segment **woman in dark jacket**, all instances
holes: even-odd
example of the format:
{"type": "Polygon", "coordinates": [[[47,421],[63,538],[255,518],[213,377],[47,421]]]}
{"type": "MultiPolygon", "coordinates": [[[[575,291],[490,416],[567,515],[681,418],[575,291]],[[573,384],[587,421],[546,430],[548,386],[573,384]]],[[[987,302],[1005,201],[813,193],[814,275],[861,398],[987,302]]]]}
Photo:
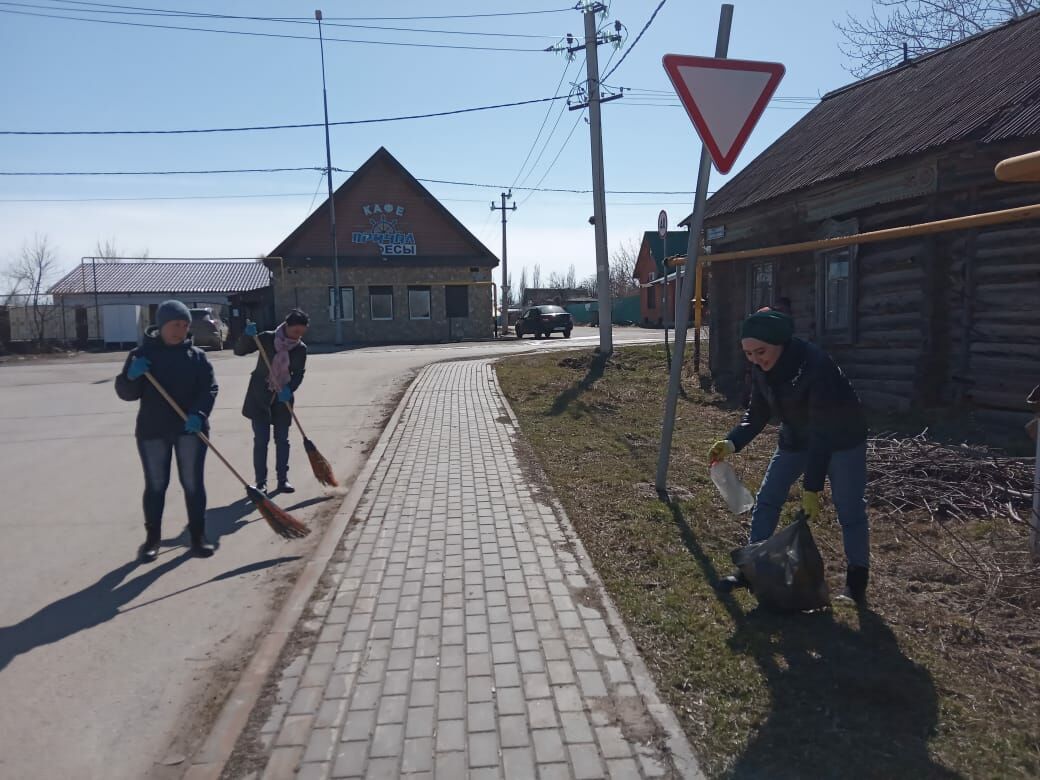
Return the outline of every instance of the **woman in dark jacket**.
{"type": "Polygon", "coordinates": [[[204,484],[205,445],[196,433],[208,433],[208,420],[218,392],[213,370],[204,352],[194,346],[187,333],[192,320],[189,309],[180,301],[170,300],[158,306],[155,326],[149,328],[141,345],[130,352],[115,383],[116,393],[125,401],[140,401],[136,425],[136,439],[145,477],[144,506],[146,539],[139,552],[142,561],[151,562],[157,558],[161,537],[161,522],[174,453],[177,461],[178,476],[185,495],[192,552],[201,557],[211,557],[214,548],[205,535],[206,494],[204,484]],[[149,372],[189,416],[183,421],[145,376],[149,372]]]}
{"type": "MultiPolygon", "coordinates": [[[[865,502],[867,429],[858,397],[844,373],[821,348],[793,336],[793,322],[787,314],[765,308],[747,318],[741,328],[742,350],[753,365],[751,402],[740,424],[710,449],[709,460],[721,460],[748,445],[774,416],[781,420],[778,446],[770,462],[752,514],[750,541],[755,544],[770,537],[778,524],[781,509],[793,484],[804,473],[802,507],[811,520],[817,516],[820,506],[819,495],[828,476],[842,531],[847,564],[846,587],[842,596],[864,604],[869,568],[869,533],[865,502]]],[[[723,579],[724,589],[747,585],[739,573],[723,579]]]]}
{"type": "Polygon", "coordinates": [[[264,493],[267,489],[267,456],[272,426],[275,440],[277,488],[279,492],[292,493],[295,489],[288,480],[290,446],[288,432],[292,421],[290,412],[285,404],[293,402],[294,394],[304,379],[307,351],[306,345],[302,340],[309,326],[309,317],[301,310],[293,310],[275,330],[258,333],[255,323],[249,323],[233,349],[239,357],[257,351],[256,338],[258,337],[272,365],[270,373],[262,356],[258,356],[246,393],[242,414],[251,420],[254,434],[254,469],[257,489],[264,493]]]}

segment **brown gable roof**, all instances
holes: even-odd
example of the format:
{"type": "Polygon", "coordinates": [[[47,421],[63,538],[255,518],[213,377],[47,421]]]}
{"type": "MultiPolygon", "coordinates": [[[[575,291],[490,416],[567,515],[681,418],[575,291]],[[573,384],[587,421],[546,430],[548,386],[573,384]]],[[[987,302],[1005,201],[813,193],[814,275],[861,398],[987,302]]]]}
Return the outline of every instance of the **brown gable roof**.
{"type": "MultiPolygon", "coordinates": [[[[475,255],[482,256],[487,264],[493,267],[498,266],[498,258],[475,236],[393,156],[385,147],[381,147],[332,194],[335,203],[364,179],[366,173],[379,162],[387,163],[411,186],[439,212],[445,217],[452,226],[473,248],[475,255]]],[[[306,219],[267,256],[272,257],[282,256],[313,221],[323,219],[328,212],[328,197],[306,219]]],[[[337,210],[337,222],[340,214],[337,210]]]]}
{"type": "Polygon", "coordinates": [[[1040,127],[1040,12],[1036,12],[825,95],[822,101],[708,200],[706,215],[712,217],[735,212],[761,202],[899,158],[912,156],[958,141],[989,143],[1039,135],[1040,127]]]}

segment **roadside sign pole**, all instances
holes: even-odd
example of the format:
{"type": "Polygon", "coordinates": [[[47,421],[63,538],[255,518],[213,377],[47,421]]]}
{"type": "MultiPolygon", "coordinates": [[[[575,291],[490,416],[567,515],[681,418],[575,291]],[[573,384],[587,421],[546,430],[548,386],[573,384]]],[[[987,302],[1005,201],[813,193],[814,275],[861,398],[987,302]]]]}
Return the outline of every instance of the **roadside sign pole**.
{"type": "MultiPolygon", "coordinates": [[[[693,285],[695,280],[708,184],[710,176],[711,160],[707,147],[702,144],[693,211],[690,222],[687,255],[687,269],[682,278],[682,290],[678,310],[678,320],[675,336],[675,349],[676,359],[672,362],[664,418],[655,484],[657,491],[666,492],[671,445],[674,428],[676,407],[685,353],[686,327],[678,327],[678,323],[688,323],[690,302],[694,292],[693,285]]],[[[734,6],[730,4],[722,5],[715,53],[715,57],[721,59],[727,56],[734,6]]]]}
{"type": "Polygon", "coordinates": [[[672,359],[668,339],[668,328],[667,317],[669,316],[667,300],[667,234],[668,226],[666,210],[661,210],[658,219],[658,232],[662,242],[660,267],[663,275],[661,282],[662,287],[661,304],[661,312],[664,329],[664,343],[666,354],[667,368],[671,370],[672,359]]]}
{"type": "Polygon", "coordinates": [[[696,373],[700,373],[701,353],[702,304],[702,296],[703,292],[702,287],[703,265],[697,262],[695,274],[695,302],[694,325],[695,329],[694,334],[694,369],[696,373]]]}

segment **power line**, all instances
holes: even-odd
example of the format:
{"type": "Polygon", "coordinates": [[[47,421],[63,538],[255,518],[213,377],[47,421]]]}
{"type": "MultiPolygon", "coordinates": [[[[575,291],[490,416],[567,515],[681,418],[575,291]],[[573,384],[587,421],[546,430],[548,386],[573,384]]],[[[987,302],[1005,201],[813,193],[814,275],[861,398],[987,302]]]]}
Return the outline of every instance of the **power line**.
{"type": "MultiPolygon", "coordinates": [[[[416,16],[377,16],[355,17],[326,17],[326,19],[334,19],[348,21],[392,21],[458,19],[468,19],[552,14],[574,11],[573,5],[562,8],[482,13],[416,16]]],[[[227,15],[208,14],[203,12],[179,12],[169,11],[171,15],[179,14],[187,16],[246,19],[262,21],[313,22],[313,17],[239,17],[227,15]]],[[[155,11],[156,9],[105,3],[80,2],[79,0],[53,0],[57,2],[70,3],[75,5],[155,11]]]]}
{"type": "Polygon", "coordinates": [[[548,134],[547,134],[540,150],[527,172],[519,182],[520,185],[525,184],[531,177],[549,146],[566,111],[566,106],[561,106],[554,123],[548,134]]]}
{"type": "Polygon", "coordinates": [[[601,83],[607,80],[621,65],[649,27],[667,0],[660,0],[660,2],[653,12],[650,17],[632,43],[625,51],[620,59],[600,80],[601,83]]]}
{"type": "MultiPolygon", "coordinates": [[[[192,129],[142,130],[60,130],[34,131],[0,130],[0,135],[27,136],[67,136],[150,135],[196,134],[301,129],[324,127],[324,123],[297,123],[291,124],[192,129]]],[[[534,99],[429,113],[378,118],[330,122],[329,126],[341,126],[360,125],[433,118],[551,102],[564,99],[564,96],[557,95],[552,97],[534,99]]]]}
{"type": "MultiPolygon", "coordinates": [[[[520,205],[524,204],[533,196],[535,192],[546,192],[557,191],[549,188],[539,189],[541,184],[552,170],[555,164],[568,144],[577,127],[584,115],[584,109],[578,115],[575,122],[555,156],[546,169],[534,188],[526,188],[531,190],[520,205]]],[[[593,190],[584,190],[583,194],[591,193],[593,190]]]]}
{"type": "MultiPolygon", "coordinates": [[[[270,22],[282,24],[313,24],[313,19],[305,19],[245,16],[146,8],[82,2],[74,4],[89,7],[71,9],[50,5],[16,2],[2,2],[1,5],[52,11],[128,16],[169,18],[210,19],[270,22]],[[123,10],[106,10],[111,8],[118,8],[123,10]]],[[[537,39],[559,39],[558,35],[520,33],[511,33],[465,30],[450,30],[416,27],[404,27],[337,22],[331,22],[326,26],[355,29],[471,36],[537,39]]]]}
{"type": "MultiPolygon", "coordinates": [[[[517,183],[527,164],[541,136],[552,110],[552,104],[550,103],[546,111],[538,131],[514,179],[513,184],[517,183]]],[[[572,60],[568,60],[558,82],[554,91],[554,97],[560,97],[560,89],[569,71],[572,60]]]]}
{"type": "Polygon", "coordinates": [[[266,173],[312,171],[319,171],[324,170],[324,166],[257,168],[233,169],[193,170],[139,171],[66,171],[62,172],[46,171],[23,172],[19,171],[0,171],[0,176],[146,176],[227,174],[250,173],[266,173]]]}
{"type": "MultiPolygon", "coordinates": [[[[141,28],[204,32],[253,37],[315,41],[317,36],[296,35],[285,33],[272,33],[214,28],[190,27],[150,23],[88,18],[61,14],[50,14],[27,11],[20,11],[0,8],[0,13],[4,14],[56,19],[141,28]]],[[[394,41],[386,41],[327,37],[325,41],[372,45],[479,51],[518,52],[543,52],[544,48],[500,47],[394,41]]]]}

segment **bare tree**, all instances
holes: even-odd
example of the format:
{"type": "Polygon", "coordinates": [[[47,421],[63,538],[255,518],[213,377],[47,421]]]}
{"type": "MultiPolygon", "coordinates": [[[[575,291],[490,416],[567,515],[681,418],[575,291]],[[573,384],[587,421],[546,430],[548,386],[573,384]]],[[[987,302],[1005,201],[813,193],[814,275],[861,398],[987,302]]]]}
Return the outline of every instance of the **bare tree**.
{"type": "Polygon", "coordinates": [[[619,244],[610,257],[610,279],[611,297],[616,298],[623,297],[631,293],[636,287],[633,276],[639,250],[637,244],[630,239],[619,244]]]}
{"type": "Polygon", "coordinates": [[[24,244],[20,256],[6,270],[6,275],[10,289],[17,292],[19,299],[24,300],[25,309],[29,312],[32,334],[39,347],[44,347],[46,324],[54,312],[50,299],[46,291],[58,270],[58,261],[46,235],[35,235],[32,243],[24,244]]]}
{"type": "Polygon", "coordinates": [[[557,271],[551,271],[546,283],[546,287],[550,289],[561,290],[567,288],[567,277],[564,273],[557,271]]]}
{"type": "Polygon", "coordinates": [[[836,22],[835,26],[846,40],[838,47],[853,63],[845,68],[859,79],[895,65],[903,60],[905,43],[908,57],[920,56],[1039,8],[1040,0],[874,0],[870,16],[861,18],[848,13],[844,22],[836,22]]]}
{"type": "Polygon", "coordinates": [[[119,247],[114,238],[110,239],[98,239],[95,248],[95,257],[106,262],[117,262],[129,260],[142,261],[149,261],[149,249],[144,249],[135,256],[124,253],[119,247]]]}
{"type": "Polygon", "coordinates": [[[536,289],[541,287],[541,270],[539,264],[535,264],[533,269],[530,287],[536,289]]]}
{"type": "Polygon", "coordinates": [[[579,282],[576,289],[582,294],[587,297],[596,297],[597,293],[597,278],[596,274],[591,274],[579,282]]]}
{"type": "Polygon", "coordinates": [[[574,264],[571,264],[568,270],[565,280],[565,287],[569,290],[574,290],[577,284],[576,277],[576,270],[574,264]]]}
{"type": "Polygon", "coordinates": [[[522,267],[518,286],[516,290],[516,296],[515,301],[518,305],[522,306],[524,303],[527,287],[527,272],[526,265],[522,267]]]}

